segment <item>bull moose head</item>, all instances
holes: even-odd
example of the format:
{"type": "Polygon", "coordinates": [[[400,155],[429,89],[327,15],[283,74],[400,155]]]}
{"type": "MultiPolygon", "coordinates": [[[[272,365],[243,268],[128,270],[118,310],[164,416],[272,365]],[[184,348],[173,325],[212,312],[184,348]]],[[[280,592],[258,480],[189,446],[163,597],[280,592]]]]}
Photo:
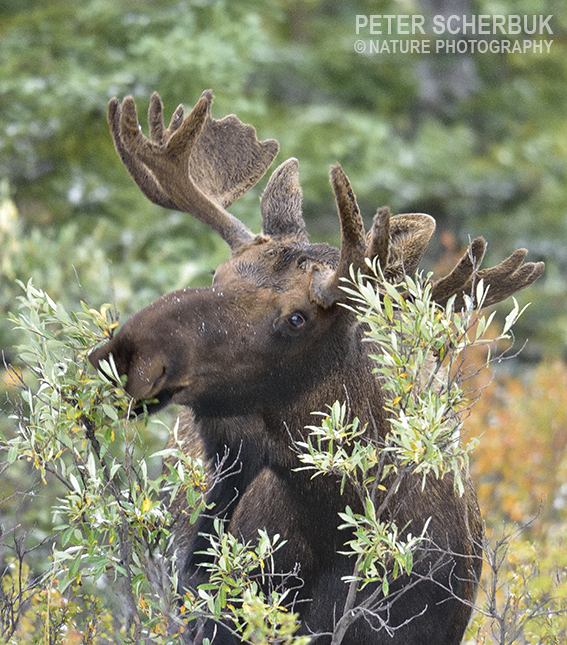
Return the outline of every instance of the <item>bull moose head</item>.
{"type": "MultiPolygon", "coordinates": [[[[274,171],[261,198],[262,234],[256,235],[225,209],[260,180],[279,151],[276,140],[258,141],[255,130],[232,115],[217,121],[210,116],[212,93],[206,90],[186,119],[180,105],[165,128],[160,97],[153,93],[149,109],[149,140],[141,132],[133,99],[110,101],[108,117],[117,152],[137,185],[152,202],[191,214],[220,235],[230,247],[231,257],[217,268],[211,288],[181,289],[160,298],[130,318],[110,341],[90,354],[95,367],[112,353],[119,373],[127,376],[126,389],[136,399],[153,399],[159,407],[171,402],[188,406],[182,422],[188,449],[210,463],[228,448],[242,461],[239,472],[212,490],[210,499],[222,513],[230,531],[251,540],[260,528],[283,535],[288,543],[278,554],[278,566],[283,572],[301,563],[302,597],[308,600],[301,611],[305,631],[330,633],[337,613],[344,606],[346,589],[340,577],[349,573],[353,564],[339,552],[346,537],[337,531],[337,512],[359,502],[347,489],[342,496],[335,482],[323,477],[312,480],[297,470],[288,442],[310,422],[310,413],[348,395],[352,414],[370,422],[383,437],[387,431],[381,391],[362,343],[363,330],[352,312],[340,305],[347,296],[338,286],[351,270],[366,272],[368,259],[378,261],[387,280],[394,282],[415,271],[435,229],[434,219],[424,214],[391,215],[387,208],[379,209],[367,234],[349,180],[338,164],[330,172],[341,228],[341,248],[309,242],[302,215],[297,159],[288,159],[274,171]]],[[[479,549],[482,527],[472,485],[460,499],[444,479],[399,491],[396,503],[415,533],[431,517],[430,534],[453,555],[450,564],[406,593],[380,620],[393,626],[388,640],[374,621],[361,619],[348,630],[343,643],[361,645],[373,643],[459,643],[469,618],[479,573],[479,549]]],[[[524,263],[526,250],[518,250],[496,267],[479,270],[486,243],[478,237],[451,273],[433,284],[433,297],[440,305],[456,294],[458,307],[480,277],[489,287],[486,305],[500,301],[535,281],[543,272],[543,263],[524,263]]],[[[199,533],[208,531],[211,519],[203,518],[195,529],[179,524],[179,544],[184,545],[184,583],[189,586],[203,579],[196,554],[204,547],[199,533]]],[[[229,631],[218,633],[216,643],[234,643],[229,631]]]]}

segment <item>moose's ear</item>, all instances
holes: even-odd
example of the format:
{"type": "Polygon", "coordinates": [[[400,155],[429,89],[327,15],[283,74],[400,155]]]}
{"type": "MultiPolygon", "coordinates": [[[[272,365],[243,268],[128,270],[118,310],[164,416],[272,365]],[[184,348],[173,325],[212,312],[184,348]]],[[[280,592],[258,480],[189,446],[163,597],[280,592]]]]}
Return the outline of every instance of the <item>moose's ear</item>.
{"type": "Polygon", "coordinates": [[[388,282],[395,283],[402,279],[404,275],[412,275],[416,270],[428,246],[436,226],[435,220],[427,214],[417,213],[413,214],[402,214],[391,217],[389,225],[390,243],[388,260],[384,271],[384,275],[388,282]]]}
{"type": "Polygon", "coordinates": [[[304,220],[302,216],[302,193],[299,181],[299,165],[297,159],[291,158],[284,162],[274,171],[262,196],[261,203],[261,210],[263,225],[263,233],[275,239],[293,239],[300,243],[309,243],[304,220]]]}

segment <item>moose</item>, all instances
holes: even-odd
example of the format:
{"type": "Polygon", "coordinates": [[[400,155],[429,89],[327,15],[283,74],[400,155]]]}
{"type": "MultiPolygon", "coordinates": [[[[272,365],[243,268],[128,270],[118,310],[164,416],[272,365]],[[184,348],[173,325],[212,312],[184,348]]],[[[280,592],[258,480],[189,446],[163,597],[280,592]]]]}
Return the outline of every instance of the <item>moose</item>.
{"type": "MultiPolygon", "coordinates": [[[[368,272],[368,260],[376,260],[392,284],[416,270],[435,229],[435,219],[425,214],[390,215],[388,208],[379,209],[367,234],[350,182],[338,163],[329,172],[342,232],[340,249],[309,241],[303,218],[297,159],[285,160],[273,173],[261,197],[262,232],[257,236],[226,209],[260,180],[280,150],[276,140],[258,141],[255,129],[231,115],[219,120],[211,117],[212,91],[206,90],[187,117],[179,105],[166,129],[160,95],[152,94],[149,110],[149,140],[141,131],[133,98],[109,101],[108,118],[116,150],[140,190],[155,204],[191,214],[222,237],[232,255],[216,269],[211,287],[181,289],[163,296],[132,316],[112,338],[89,355],[95,368],[112,354],[119,374],[127,376],[126,390],[135,400],[148,401],[149,412],[172,403],[183,405],[179,433],[189,454],[203,459],[210,468],[227,453],[239,461],[237,469],[210,489],[208,500],[231,533],[245,541],[255,541],[260,528],[287,541],[274,557],[276,572],[293,572],[302,633],[313,635],[313,642],[328,643],[346,604],[348,587],[341,578],[353,573],[353,558],[341,553],[349,536],[338,528],[338,515],[347,505],[360,510],[361,503],[348,483],[343,490],[332,476],[313,477],[300,469],[290,443],[301,438],[315,411],[347,399],[349,412],[384,440],[389,426],[381,384],[374,374],[363,323],[344,304],[347,297],[340,283],[351,272],[368,272]]],[[[345,645],[396,644],[456,645],[461,641],[471,613],[481,572],[483,527],[472,483],[465,477],[465,494],[457,495],[449,478],[428,478],[423,491],[420,478],[407,477],[390,500],[387,511],[416,536],[427,523],[427,541],[437,549],[419,548],[411,576],[400,576],[390,588],[391,601],[372,613],[361,608],[341,639],[345,645]]],[[[520,249],[494,268],[478,269],[486,247],[483,238],[476,238],[451,273],[432,284],[433,299],[443,306],[452,295],[460,304],[479,278],[490,288],[483,306],[499,302],[535,281],[543,273],[544,263],[523,262],[528,251],[520,249]]],[[[208,514],[191,526],[181,517],[176,530],[182,583],[187,590],[207,580],[202,560],[214,519],[208,514]]],[[[205,633],[217,643],[240,643],[228,625],[206,624],[205,633]]]]}

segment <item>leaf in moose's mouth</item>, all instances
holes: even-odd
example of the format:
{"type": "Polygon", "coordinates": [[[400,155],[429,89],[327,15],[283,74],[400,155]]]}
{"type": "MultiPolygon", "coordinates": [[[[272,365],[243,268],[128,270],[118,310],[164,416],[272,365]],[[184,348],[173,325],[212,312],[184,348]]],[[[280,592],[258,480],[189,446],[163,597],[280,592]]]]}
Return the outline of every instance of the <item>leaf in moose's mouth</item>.
{"type": "Polygon", "coordinates": [[[142,399],[136,402],[136,403],[132,410],[132,417],[155,414],[169,404],[175,393],[175,391],[161,391],[159,396],[146,399],[142,399]]]}

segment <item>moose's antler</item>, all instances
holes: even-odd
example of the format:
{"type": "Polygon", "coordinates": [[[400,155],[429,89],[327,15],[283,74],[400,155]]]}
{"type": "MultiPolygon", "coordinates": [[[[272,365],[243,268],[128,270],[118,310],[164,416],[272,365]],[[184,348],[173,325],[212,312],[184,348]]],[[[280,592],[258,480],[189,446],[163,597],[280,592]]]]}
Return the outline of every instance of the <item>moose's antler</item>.
{"type": "Polygon", "coordinates": [[[341,278],[348,277],[351,265],[355,271],[365,269],[366,238],[364,225],[355,196],[348,178],[338,163],[331,168],[330,177],[335,196],[341,229],[341,240],[340,253],[338,265],[334,271],[319,269],[312,282],[312,298],[324,307],[329,307],[339,300],[344,299],[345,295],[340,288],[341,278]]]}
{"type": "Polygon", "coordinates": [[[133,97],[126,97],[121,106],[117,99],[111,99],[108,108],[108,120],[117,151],[130,174],[142,191],[151,201],[165,207],[190,213],[220,235],[228,243],[233,253],[256,238],[250,230],[225,209],[249,189],[263,176],[279,150],[276,140],[258,141],[254,127],[243,124],[233,114],[219,121],[209,116],[213,96],[211,90],[206,90],[187,118],[183,119],[183,106],[178,106],[166,130],[163,120],[163,105],[157,92],[152,95],[148,115],[150,139],[146,138],[141,132],[133,97]]]}
{"type": "Polygon", "coordinates": [[[542,262],[530,262],[522,264],[527,254],[527,249],[519,249],[513,253],[501,263],[492,268],[479,270],[486,248],[486,241],[481,236],[472,241],[467,250],[458,263],[448,275],[434,283],[432,290],[432,298],[444,307],[451,296],[456,295],[455,308],[460,310],[464,305],[464,294],[473,297],[473,305],[477,306],[475,285],[482,279],[484,283],[484,289],[487,294],[481,306],[488,306],[502,301],[516,292],[530,285],[542,275],[546,264],[542,262]]]}
{"type": "MultiPolygon", "coordinates": [[[[117,99],[111,99],[108,108],[108,120],[117,151],[133,179],[150,200],[164,207],[190,213],[220,235],[235,253],[243,246],[254,241],[257,236],[225,209],[263,177],[280,148],[275,140],[258,141],[254,128],[242,123],[233,114],[219,121],[211,118],[212,92],[207,89],[186,119],[181,105],[176,109],[167,129],[163,120],[163,105],[157,92],[152,95],[148,112],[149,139],[142,135],[133,97],[126,97],[121,106],[117,99]]],[[[416,270],[435,229],[435,220],[426,214],[405,214],[392,216],[387,208],[379,209],[367,236],[350,182],[338,163],[331,170],[331,178],[341,225],[341,246],[338,266],[334,270],[320,266],[312,281],[312,298],[326,308],[345,296],[339,287],[341,278],[348,277],[351,266],[356,270],[367,271],[366,258],[378,260],[386,280],[394,283],[416,270]]],[[[489,289],[483,305],[494,304],[534,282],[544,271],[543,262],[522,264],[527,252],[522,248],[494,268],[479,270],[486,244],[482,238],[476,238],[453,271],[433,285],[432,297],[443,306],[451,296],[456,295],[455,307],[460,308],[464,303],[464,293],[474,297],[474,284],[481,279],[489,289]]],[[[308,244],[308,239],[301,211],[301,190],[298,178],[298,162],[292,158],[280,165],[273,174],[262,197],[261,207],[264,233],[275,239],[291,239],[300,244],[308,244]]]]}
{"type": "MultiPolygon", "coordinates": [[[[528,286],[541,276],[545,267],[543,262],[530,262],[522,264],[528,252],[524,249],[517,250],[501,263],[489,269],[479,269],[486,250],[486,241],[479,237],[472,241],[463,257],[449,274],[434,283],[432,289],[432,299],[443,307],[451,296],[455,296],[455,309],[464,308],[464,295],[473,297],[473,305],[477,307],[475,285],[483,279],[486,295],[481,306],[487,306],[500,302],[516,292],[528,286]]],[[[375,216],[372,227],[368,235],[366,256],[371,259],[378,258],[384,277],[389,282],[396,283],[406,274],[411,275],[416,269],[427,247],[435,228],[435,221],[430,216],[423,214],[410,214],[391,216],[388,208],[380,208],[375,216]]]]}

